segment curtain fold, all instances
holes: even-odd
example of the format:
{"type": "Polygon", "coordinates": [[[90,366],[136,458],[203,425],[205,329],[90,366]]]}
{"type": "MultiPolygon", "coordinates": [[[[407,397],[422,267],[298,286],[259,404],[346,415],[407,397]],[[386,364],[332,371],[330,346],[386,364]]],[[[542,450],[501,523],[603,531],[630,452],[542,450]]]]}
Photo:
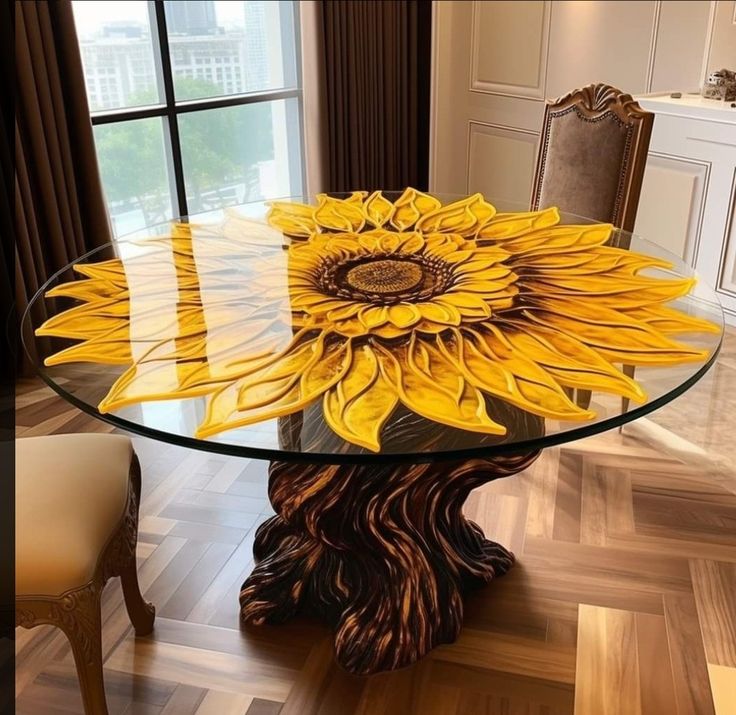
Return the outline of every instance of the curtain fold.
{"type": "Polygon", "coordinates": [[[323,0],[320,5],[323,36],[327,166],[326,179],[328,192],[336,192],[366,189],[400,190],[408,186],[426,190],[428,179],[431,37],[431,2],[419,0],[323,0]]]}
{"type": "MultiPolygon", "coordinates": [[[[67,264],[87,252],[112,240],[112,236],[98,168],[80,55],[70,0],[59,0],[55,2],[30,1],[15,3],[16,116],[15,121],[15,221],[16,225],[15,294],[18,315],[22,316],[31,298],[44,282],[67,264]]],[[[44,304],[40,301],[34,308],[33,323],[38,324],[47,317],[44,304]]]]}

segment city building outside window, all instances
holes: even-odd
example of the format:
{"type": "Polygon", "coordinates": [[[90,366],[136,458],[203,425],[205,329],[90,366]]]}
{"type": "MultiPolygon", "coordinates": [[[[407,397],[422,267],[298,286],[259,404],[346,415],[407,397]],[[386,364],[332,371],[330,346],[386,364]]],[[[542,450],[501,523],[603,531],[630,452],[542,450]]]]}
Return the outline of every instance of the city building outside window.
{"type": "Polygon", "coordinates": [[[73,4],[101,176],[116,237],[180,215],[187,215],[255,200],[302,194],[304,177],[301,139],[302,89],[299,62],[298,3],[287,0],[120,0],[75,0],[73,4]]]}

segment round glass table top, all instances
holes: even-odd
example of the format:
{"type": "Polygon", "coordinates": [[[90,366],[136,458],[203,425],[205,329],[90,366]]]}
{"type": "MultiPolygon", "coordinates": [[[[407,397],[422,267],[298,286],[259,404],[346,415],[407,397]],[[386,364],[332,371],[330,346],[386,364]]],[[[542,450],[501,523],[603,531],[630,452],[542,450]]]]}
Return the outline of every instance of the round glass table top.
{"type": "Polygon", "coordinates": [[[35,296],[23,320],[23,341],[44,380],[73,405],[122,429],[184,446],[246,457],[325,463],[418,462],[460,459],[534,450],[608,430],[657,409],[690,388],[715,361],[723,334],[722,312],[716,295],[684,262],[643,238],[551,209],[535,212],[477,195],[462,198],[427,195],[409,188],[404,193],[368,193],[253,203],[151,227],[93,251],[55,275],[35,296]]]}

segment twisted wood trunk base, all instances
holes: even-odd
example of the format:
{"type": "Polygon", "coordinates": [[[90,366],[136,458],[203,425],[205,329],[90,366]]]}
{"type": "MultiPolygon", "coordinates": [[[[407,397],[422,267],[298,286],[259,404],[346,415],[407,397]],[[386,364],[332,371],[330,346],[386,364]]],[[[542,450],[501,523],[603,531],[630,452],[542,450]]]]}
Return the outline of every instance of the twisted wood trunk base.
{"type": "Polygon", "coordinates": [[[461,630],[463,611],[462,592],[504,574],[514,563],[514,556],[502,546],[485,539],[481,529],[462,515],[462,506],[471,490],[487,482],[515,474],[533,463],[539,452],[483,460],[415,465],[304,465],[272,461],[269,473],[269,496],[277,515],[265,522],[257,531],[254,549],[257,566],[242,587],[240,598],[242,620],[255,624],[283,622],[301,610],[317,614],[335,628],[336,659],[346,670],[359,675],[408,666],[440,643],[454,642],[461,630]]]}

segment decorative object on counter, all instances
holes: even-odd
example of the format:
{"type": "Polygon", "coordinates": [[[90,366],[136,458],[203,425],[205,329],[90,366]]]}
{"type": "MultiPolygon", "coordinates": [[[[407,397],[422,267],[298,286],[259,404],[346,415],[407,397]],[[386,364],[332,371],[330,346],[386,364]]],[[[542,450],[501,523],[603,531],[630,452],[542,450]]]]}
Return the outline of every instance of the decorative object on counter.
{"type": "Polygon", "coordinates": [[[711,73],[708,76],[701,93],[704,98],[713,99],[730,102],[736,100],[736,71],[731,71],[726,69],[722,69],[711,73]]]}
{"type": "Polygon", "coordinates": [[[46,364],[87,361],[128,365],[98,408],[104,413],[137,402],[209,395],[208,408],[197,434],[199,438],[299,411],[320,400],[326,424],[346,441],[379,452],[382,429],[400,404],[422,417],[462,430],[501,435],[507,431],[485,397],[505,401],[544,418],[585,421],[596,415],[570,399],[565,388],[608,391],[641,402],[647,399],[639,385],[612,364],[662,365],[704,360],[706,354],[668,337],[675,332],[709,329],[709,325],[663,305],[690,292],[694,279],[664,279],[639,275],[642,268],[668,268],[669,262],[606,245],[614,229],[610,224],[562,225],[557,208],[525,213],[500,214],[480,193],[444,206],[437,198],[409,188],[393,203],[380,193],[355,192],[346,200],[320,195],[316,206],[287,202],[273,202],[267,221],[290,239],[284,252],[281,235],[266,226],[243,220],[210,227],[214,238],[194,247],[189,225],[179,224],[171,238],[159,240],[167,256],[173,251],[184,289],[174,323],[157,310],[168,266],[156,250],[133,258],[75,267],[88,278],[54,287],[48,297],[71,297],[84,303],[49,319],[36,334],[72,338],[82,341],[46,359],[46,364]],[[253,277],[238,282],[228,270],[227,235],[243,250],[258,232],[271,232],[270,246],[252,257],[253,277]],[[250,336],[228,336],[228,324],[250,310],[250,336]],[[126,275],[146,275],[145,285],[129,286],[126,275]]]}

